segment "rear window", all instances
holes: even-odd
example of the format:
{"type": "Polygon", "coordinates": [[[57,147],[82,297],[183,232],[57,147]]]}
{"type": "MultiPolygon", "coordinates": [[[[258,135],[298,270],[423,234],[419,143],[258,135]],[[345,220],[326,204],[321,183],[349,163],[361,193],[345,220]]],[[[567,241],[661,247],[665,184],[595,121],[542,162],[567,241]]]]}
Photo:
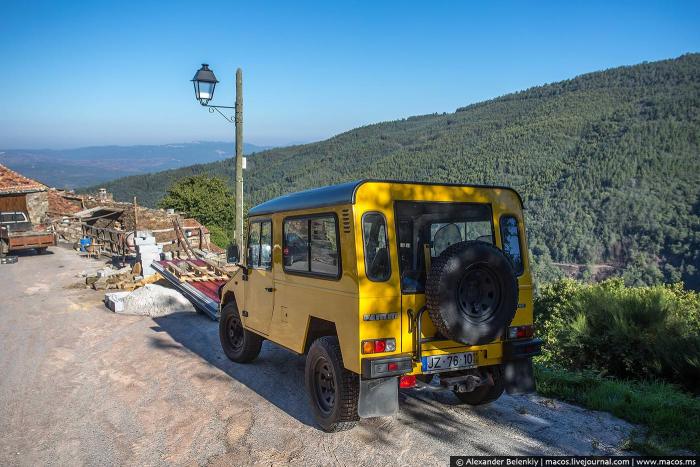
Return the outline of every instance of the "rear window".
{"type": "Polygon", "coordinates": [[[419,293],[424,292],[426,276],[426,266],[428,255],[432,258],[439,256],[450,245],[464,241],[475,240],[493,243],[493,229],[491,207],[486,204],[397,201],[395,207],[399,247],[399,261],[402,293],[419,293]]]}
{"type": "Polygon", "coordinates": [[[441,254],[448,246],[457,243],[470,240],[477,240],[492,243],[492,233],[491,221],[484,221],[474,220],[476,221],[456,222],[443,222],[431,223],[431,257],[435,258],[441,254]]]}
{"type": "Polygon", "coordinates": [[[25,214],[21,212],[6,212],[4,213],[0,213],[0,223],[12,223],[27,222],[27,218],[25,214]]]}

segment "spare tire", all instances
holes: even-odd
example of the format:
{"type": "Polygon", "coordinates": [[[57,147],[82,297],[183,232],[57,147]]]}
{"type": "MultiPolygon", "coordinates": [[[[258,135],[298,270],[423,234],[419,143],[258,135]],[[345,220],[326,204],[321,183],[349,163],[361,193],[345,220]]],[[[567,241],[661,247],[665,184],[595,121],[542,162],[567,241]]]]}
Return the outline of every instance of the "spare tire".
{"type": "Polygon", "coordinates": [[[433,260],[426,280],[426,299],[429,315],[440,333],[445,337],[467,345],[478,345],[491,342],[500,336],[513,319],[518,306],[518,285],[512,263],[501,250],[489,243],[478,241],[468,241],[454,244],[445,249],[438,257],[433,260]]]}

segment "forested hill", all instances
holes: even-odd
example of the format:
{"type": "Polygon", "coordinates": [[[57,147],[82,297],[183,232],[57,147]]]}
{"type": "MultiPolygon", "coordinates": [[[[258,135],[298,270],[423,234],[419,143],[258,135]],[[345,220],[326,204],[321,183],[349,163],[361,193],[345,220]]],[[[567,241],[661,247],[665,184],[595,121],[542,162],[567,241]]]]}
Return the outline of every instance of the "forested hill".
{"type": "MultiPolygon", "coordinates": [[[[521,192],[526,204],[529,239],[541,279],[552,273],[549,262],[614,265],[631,282],[684,281],[693,288],[700,286],[700,80],[700,54],[690,54],[674,59],[606,70],[534,88],[458,109],[455,113],[420,116],[362,127],[317,143],[265,151],[249,158],[246,174],[247,206],[288,192],[365,177],[429,181],[511,185],[521,192]]],[[[232,178],[233,165],[229,160],[147,175],[121,179],[105,185],[119,199],[130,200],[135,194],[142,203],[156,204],[172,181],[191,174],[208,173],[232,178]]]]}

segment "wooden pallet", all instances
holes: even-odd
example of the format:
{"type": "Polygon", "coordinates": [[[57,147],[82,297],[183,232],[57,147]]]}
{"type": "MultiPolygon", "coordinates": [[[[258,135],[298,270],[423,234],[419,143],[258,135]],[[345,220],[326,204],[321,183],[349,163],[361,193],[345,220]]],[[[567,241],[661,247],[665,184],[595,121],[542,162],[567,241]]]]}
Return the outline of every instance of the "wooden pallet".
{"type": "Polygon", "coordinates": [[[178,278],[182,282],[194,282],[216,280],[229,280],[230,276],[225,270],[207,261],[202,265],[198,264],[191,260],[182,260],[176,263],[174,262],[168,262],[166,268],[170,272],[178,278]]]}

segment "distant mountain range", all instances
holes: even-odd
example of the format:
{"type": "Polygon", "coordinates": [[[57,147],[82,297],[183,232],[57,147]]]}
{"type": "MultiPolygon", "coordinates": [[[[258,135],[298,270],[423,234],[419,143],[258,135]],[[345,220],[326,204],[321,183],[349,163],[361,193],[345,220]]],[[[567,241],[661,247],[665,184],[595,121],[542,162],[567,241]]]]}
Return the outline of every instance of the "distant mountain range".
{"type": "MultiPolygon", "coordinates": [[[[0,163],[29,177],[38,180],[47,185],[62,188],[75,188],[80,186],[93,185],[126,176],[143,174],[197,164],[219,161],[232,157],[234,153],[234,142],[193,142],[161,145],[113,146],[99,146],[60,150],[40,149],[0,149],[0,163]]],[[[271,147],[244,144],[244,153],[248,155],[265,150],[271,147]]]]}
{"type": "MultiPolygon", "coordinates": [[[[419,116],[357,128],[320,142],[263,151],[249,160],[245,180],[247,207],[289,192],[366,177],[443,182],[510,185],[518,189],[525,201],[528,236],[535,269],[541,280],[558,272],[550,266],[559,262],[582,268],[586,277],[610,270],[623,275],[628,283],[682,282],[700,290],[700,54],[689,54],[675,59],[610,69],[530,89],[460,108],[456,112],[419,116]]],[[[173,181],[198,173],[225,177],[232,185],[233,163],[221,161],[117,180],[104,185],[118,199],[130,200],[135,195],[143,205],[156,205],[173,181]]]]}

